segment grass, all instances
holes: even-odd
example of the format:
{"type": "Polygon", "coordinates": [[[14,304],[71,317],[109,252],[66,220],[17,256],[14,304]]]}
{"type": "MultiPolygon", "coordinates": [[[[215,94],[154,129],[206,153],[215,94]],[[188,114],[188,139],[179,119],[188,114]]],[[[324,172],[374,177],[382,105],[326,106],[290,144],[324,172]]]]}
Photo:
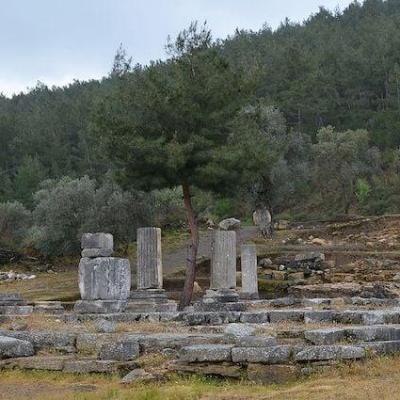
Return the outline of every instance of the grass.
{"type": "Polygon", "coordinates": [[[31,400],[180,400],[244,400],[248,399],[299,400],[330,400],[334,399],[347,400],[373,400],[400,399],[400,356],[371,359],[362,363],[354,363],[350,365],[343,365],[298,381],[283,385],[260,385],[236,381],[224,381],[193,376],[187,377],[173,376],[171,380],[165,383],[121,385],[118,377],[102,375],[80,375],[62,374],[54,372],[26,371],[4,371],[0,373],[0,400],[17,400],[29,398],[31,400]]]}

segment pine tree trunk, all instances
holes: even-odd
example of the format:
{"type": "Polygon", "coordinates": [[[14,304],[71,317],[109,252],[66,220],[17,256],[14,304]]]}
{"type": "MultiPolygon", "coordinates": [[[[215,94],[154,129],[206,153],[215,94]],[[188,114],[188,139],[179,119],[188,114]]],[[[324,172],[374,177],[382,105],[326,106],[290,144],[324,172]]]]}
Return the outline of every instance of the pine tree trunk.
{"type": "Polygon", "coordinates": [[[183,291],[180,300],[179,309],[181,310],[190,304],[192,298],[193,290],[196,274],[196,266],[197,254],[199,242],[199,236],[198,229],[195,212],[194,212],[191,200],[190,186],[185,182],[182,186],[184,199],[184,200],[191,237],[191,243],[189,249],[189,256],[187,260],[187,265],[185,281],[183,291]]]}

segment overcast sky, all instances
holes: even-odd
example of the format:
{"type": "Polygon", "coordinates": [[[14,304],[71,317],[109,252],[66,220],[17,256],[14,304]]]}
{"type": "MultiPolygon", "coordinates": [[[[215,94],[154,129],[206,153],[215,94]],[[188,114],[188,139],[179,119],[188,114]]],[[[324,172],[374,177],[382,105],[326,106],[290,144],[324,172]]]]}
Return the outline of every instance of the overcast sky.
{"type": "Polygon", "coordinates": [[[146,63],[150,60],[165,57],[164,47],[168,33],[173,36],[194,20],[207,20],[214,36],[221,38],[233,33],[236,27],[257,30],[265,23],[275,29],[286,16],[293,21],[303,21],[312,13],[317,12],[320,5],[332,10],[338,7],[342,10],[350,4],[351,0],[0,0],[0,91],[7,95],[32,87],[39,80],[49,85],[64,85],[75,79],[83,80],[102,77],[110,71],[114,55],[121,42],[135,63],[146,63]]]}

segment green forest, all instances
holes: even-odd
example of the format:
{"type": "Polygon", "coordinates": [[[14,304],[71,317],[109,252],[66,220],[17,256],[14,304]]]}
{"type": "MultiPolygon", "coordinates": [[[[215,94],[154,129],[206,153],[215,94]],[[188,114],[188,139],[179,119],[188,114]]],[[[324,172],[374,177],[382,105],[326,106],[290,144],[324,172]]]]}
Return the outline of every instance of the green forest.
{"type": "Polygon", "coordinates": [[[203,22],[193,23],[175,38],[166,39],[166,58],[143,65],[134,64],[122,47],[117,51],[111,73],[99,81],[76,82],[64,87],[48,87],[41,83],[28,92],[8,97],[0,96],[0,246],[17,250],[23,248],[34,249],[45,255],[68,255],[78,251],[78,238],[83,231],[111,231],[119,244],[135,240],[136,227],[148,224],[169,228],[190,227],[195,248],[198,224],[233,216],[248,220],[256,207],[266,205],[274,217],[302,220],[353,214],[374,215],[400,212],[400,0],[367,0],[353,3],[342,12],[322,9],[300,24],[285,20],[275,31],[266,25],[256,32],[240,30],[223,40],[214,37],[203,22]]]}

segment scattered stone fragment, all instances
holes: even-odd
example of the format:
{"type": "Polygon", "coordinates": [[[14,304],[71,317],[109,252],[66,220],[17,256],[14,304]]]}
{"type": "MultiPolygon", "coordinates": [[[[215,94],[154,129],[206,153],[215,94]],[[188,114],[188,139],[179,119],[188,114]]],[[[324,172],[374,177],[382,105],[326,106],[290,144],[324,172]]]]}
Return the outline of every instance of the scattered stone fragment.
{"type": "Polygon", "coordinates": [[[121,383],[124,384],[128,384],[139,381],[147,381],[154,380],[155,376],[152,374],[148,373],[143,369],[138,368],[131,371],[121,379],[121,383]]]}
{"type": "Polygon", "coordinates": [[[223,230],[236,230],[240,228],[241,222],[241,221],[235,218],[229,218],[222,220],[219,224],[219,228],[223,230]]]}
{"type": "Polygon", "coordinates": [[[111,333],[115,332],[116,328],[116,324],[115,322],[103,319],[102,319],[95,321],[95,326],[96,332],[103,333],[111,333]]]}

